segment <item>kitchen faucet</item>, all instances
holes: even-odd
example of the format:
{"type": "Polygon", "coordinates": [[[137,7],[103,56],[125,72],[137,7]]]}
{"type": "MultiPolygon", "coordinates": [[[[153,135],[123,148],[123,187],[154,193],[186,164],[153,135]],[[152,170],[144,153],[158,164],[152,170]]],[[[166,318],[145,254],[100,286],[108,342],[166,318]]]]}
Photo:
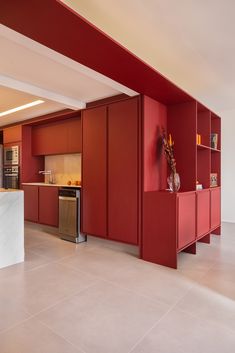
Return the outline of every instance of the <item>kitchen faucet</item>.
{"type": "Polygon", "coordinates": [[[49,175],[49,184],[54,184],[55,182],[53,174],[51,170],[41,170],[40,169],[39,174],[48,175],[49,175]]]}

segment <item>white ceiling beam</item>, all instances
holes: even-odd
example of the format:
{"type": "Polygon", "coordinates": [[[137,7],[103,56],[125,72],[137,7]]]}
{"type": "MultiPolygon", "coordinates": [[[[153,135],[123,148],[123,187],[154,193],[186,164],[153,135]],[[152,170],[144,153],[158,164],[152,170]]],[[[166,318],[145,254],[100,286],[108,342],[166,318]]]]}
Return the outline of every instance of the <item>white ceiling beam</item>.
{"type": "Polygon", "coordinates": [[[8,39],[29,49],[54,61],[72,69],[77,72],[84,74],[88,77],[93,79],[129,96],[134,96],[139,94],[135,91],[107,77],[79,63],[51,49],[23,35],[5,26],[0,24],[0,35],[8,39]]]}
{"type": "Polygon", "coordinates": [[[31,84],[21,81],[15,79],[5,75],[0,75],[0,85],[13,89],[28,93],[35,96],[60,103],[71,109],[82,109],[86,107],[86,103],[82,101],[69,97],[61,95],[55,92],[41,88],[31,84]]]}

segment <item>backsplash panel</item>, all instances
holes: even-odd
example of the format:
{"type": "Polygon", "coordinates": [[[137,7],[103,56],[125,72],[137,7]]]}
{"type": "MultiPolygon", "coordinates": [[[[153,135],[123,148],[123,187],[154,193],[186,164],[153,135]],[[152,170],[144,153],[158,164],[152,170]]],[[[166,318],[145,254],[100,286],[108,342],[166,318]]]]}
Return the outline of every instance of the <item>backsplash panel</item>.
{"type": "MultiPolygon", "coordinates": [[[[70,180],[73,185],[76,181],[81,181],[81,154],[67,154],[63,155],[57,155],[45,156],[45,170],[51,170],[55,179],[55,182],[59,184],[67,184],[68,180],[69,182],[70,180]]],[[[48,182],[49,176],[45,175],[45,182],[48,182]]]]}

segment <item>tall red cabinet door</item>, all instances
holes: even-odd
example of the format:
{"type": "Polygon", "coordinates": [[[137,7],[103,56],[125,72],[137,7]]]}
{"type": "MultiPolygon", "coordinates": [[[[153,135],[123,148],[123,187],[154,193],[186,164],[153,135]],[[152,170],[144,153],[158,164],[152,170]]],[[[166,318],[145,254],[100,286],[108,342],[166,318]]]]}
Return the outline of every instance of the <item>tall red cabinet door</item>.
{"type": "Polygon", "coordinates": [[[210,232],[210,191],[208,190],[197,191],[197,237],[200,237],[210,232]]]}
{"type": "Polygon", "coordinates": [[[221,205],[220,207],[221,199],[220,201],[221,197],[220,191],[221,192],[220,188],[210,189],[211,195],[211,229],[213,229],[220,226],[221,220],[221,205]]]}
{"type": "Polygon", "coordinates": [[[103,237],[107,237],[107,116],[106,107],[102,106],[97,108],[89,109],[82,112],[82,131],[83,135],[82,140],[82,228],[84,233],[103,237]]]}
{"type": "Polygon", "coordinates": [[[133,99],[112,104],[108,107],[108,236],[112,239],[133,244],[138,244],[138,99],[133,99]]]}

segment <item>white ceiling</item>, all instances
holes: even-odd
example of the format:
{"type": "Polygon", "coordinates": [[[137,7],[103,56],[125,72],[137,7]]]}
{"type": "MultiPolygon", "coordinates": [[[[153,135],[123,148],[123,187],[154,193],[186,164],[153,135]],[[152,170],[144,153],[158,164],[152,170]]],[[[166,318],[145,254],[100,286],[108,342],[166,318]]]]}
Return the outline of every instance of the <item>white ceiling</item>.
{"type": "Polygon", "coordinates": [[[235,31],[234,15],[235,11],[235,0],[229,0],[135,0],[63,0],[63,2],[72,7],[77,12],[160,72],[197,99],[218,113],[235,108],[235,43],[234,39],[235,31]]]}
{"type": "Polygon", "coordinates": [[[46,102],[43,104],[5,116],[0,118],[0,126],[31,118],[67,108],[78,109],[85,107],[86,103],[88,102],[123,93],[130,95],[135,95],[135,92],[120,84],[40,44],[0,24],[0,46],[1,50],[0,61],[0,112],[28,103],[40,98],[46,102]]]}

